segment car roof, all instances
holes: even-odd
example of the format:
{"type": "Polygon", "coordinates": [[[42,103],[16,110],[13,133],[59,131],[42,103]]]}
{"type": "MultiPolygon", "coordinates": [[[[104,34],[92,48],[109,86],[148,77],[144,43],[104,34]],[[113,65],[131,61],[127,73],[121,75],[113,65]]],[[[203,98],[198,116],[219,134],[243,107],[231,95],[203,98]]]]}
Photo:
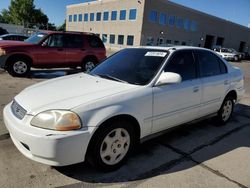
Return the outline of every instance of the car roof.
{"type": "Polygon", "coordinates": [[[17,34],[5,34],[0,36],[1,37],[14,36],[19,36],[26,37],[28,36],[17,34]]]}
{"type": "Polygon", "coordinates": [[[173,46],[169,47],[155,46],[142,46],[140,47],[136,47],[138,48],[147,49],[162,50],[170,51],[181,50],[189,49],[193,50],[191,49],[196,50],[201,50],[212,51],[212,50],[200,47],[188,46],[173,46]]]}
{"type": "Polygon", "coordinates": [[[94,35],[96,34],[88,32],[84,32],[70,31],[54,31],[40,30],[39,32],[43,33],[52,34],[75,34],[90,35],[94,35]]]}

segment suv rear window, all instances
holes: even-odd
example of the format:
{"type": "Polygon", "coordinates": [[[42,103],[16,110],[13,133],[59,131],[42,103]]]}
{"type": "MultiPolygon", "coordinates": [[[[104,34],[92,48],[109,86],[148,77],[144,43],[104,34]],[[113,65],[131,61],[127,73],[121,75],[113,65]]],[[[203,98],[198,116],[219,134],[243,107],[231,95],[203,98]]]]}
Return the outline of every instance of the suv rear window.
{"type": "Polygon", "coordinates": [[[82,35],[70,34],[66,34],[65,37],[65,47],[72,48],[82,48],[84,43],[84,39],[82,35]]]}
{"type": "Polygon", "coordinates": [[[89,46],[93,48],[104,48],[104,44],[103,43],[99,37],[93,35],[89,35],[87,38],[88,40],[89,46]]]}

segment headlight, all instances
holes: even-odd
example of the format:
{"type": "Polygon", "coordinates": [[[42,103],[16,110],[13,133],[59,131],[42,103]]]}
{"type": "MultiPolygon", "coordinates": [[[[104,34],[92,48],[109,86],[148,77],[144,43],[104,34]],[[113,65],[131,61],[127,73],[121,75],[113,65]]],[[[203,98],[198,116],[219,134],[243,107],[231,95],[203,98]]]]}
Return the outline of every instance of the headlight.
{"type": "Polygon", "coordinates": [[[6,55],[6,51],[4,49],[0,48],[0,56],[6,55]]]}
{"type": "Polygon", "coordinates": [[[81,121],[77,114],[74,113],[70,111],[58,110],[49,110],[51,111],[47,111],[40,113],[34,117],[31,121],[31,125],[37,127],[54,130],[61,131],[66,131],[80,129],[81,127],[81,121]]]}

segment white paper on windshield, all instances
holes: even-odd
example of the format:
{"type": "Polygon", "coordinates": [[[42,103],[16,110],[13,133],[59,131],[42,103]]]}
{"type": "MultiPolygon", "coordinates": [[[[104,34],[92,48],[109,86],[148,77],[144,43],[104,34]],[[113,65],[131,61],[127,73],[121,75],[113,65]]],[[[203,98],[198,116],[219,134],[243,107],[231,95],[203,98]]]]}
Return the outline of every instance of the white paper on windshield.
{"type": "Polygon", "coordinates": [[[149,56],[158,57],[165,57],[167,54],[167,52],[160,52],[154,51],[150,51],[146,53],[145,56],[149,56]]]}
{"type": "Polygon", "coordinates": [[[44,35],[41,34],[37,35],[37,36],[41,38],[42,37],[44,37],[44,35]]]}

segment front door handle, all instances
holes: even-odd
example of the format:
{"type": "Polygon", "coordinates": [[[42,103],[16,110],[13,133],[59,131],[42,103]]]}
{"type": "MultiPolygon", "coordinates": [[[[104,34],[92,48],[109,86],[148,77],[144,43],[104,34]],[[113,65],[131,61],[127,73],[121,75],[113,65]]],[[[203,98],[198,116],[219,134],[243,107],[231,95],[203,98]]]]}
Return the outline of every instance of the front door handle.
{"type": "Polygon", "coordinates": [[[195,93],[199,91],[199,86],[195,86],[197,87],[193,87],[193,92],[195,93]]]}

